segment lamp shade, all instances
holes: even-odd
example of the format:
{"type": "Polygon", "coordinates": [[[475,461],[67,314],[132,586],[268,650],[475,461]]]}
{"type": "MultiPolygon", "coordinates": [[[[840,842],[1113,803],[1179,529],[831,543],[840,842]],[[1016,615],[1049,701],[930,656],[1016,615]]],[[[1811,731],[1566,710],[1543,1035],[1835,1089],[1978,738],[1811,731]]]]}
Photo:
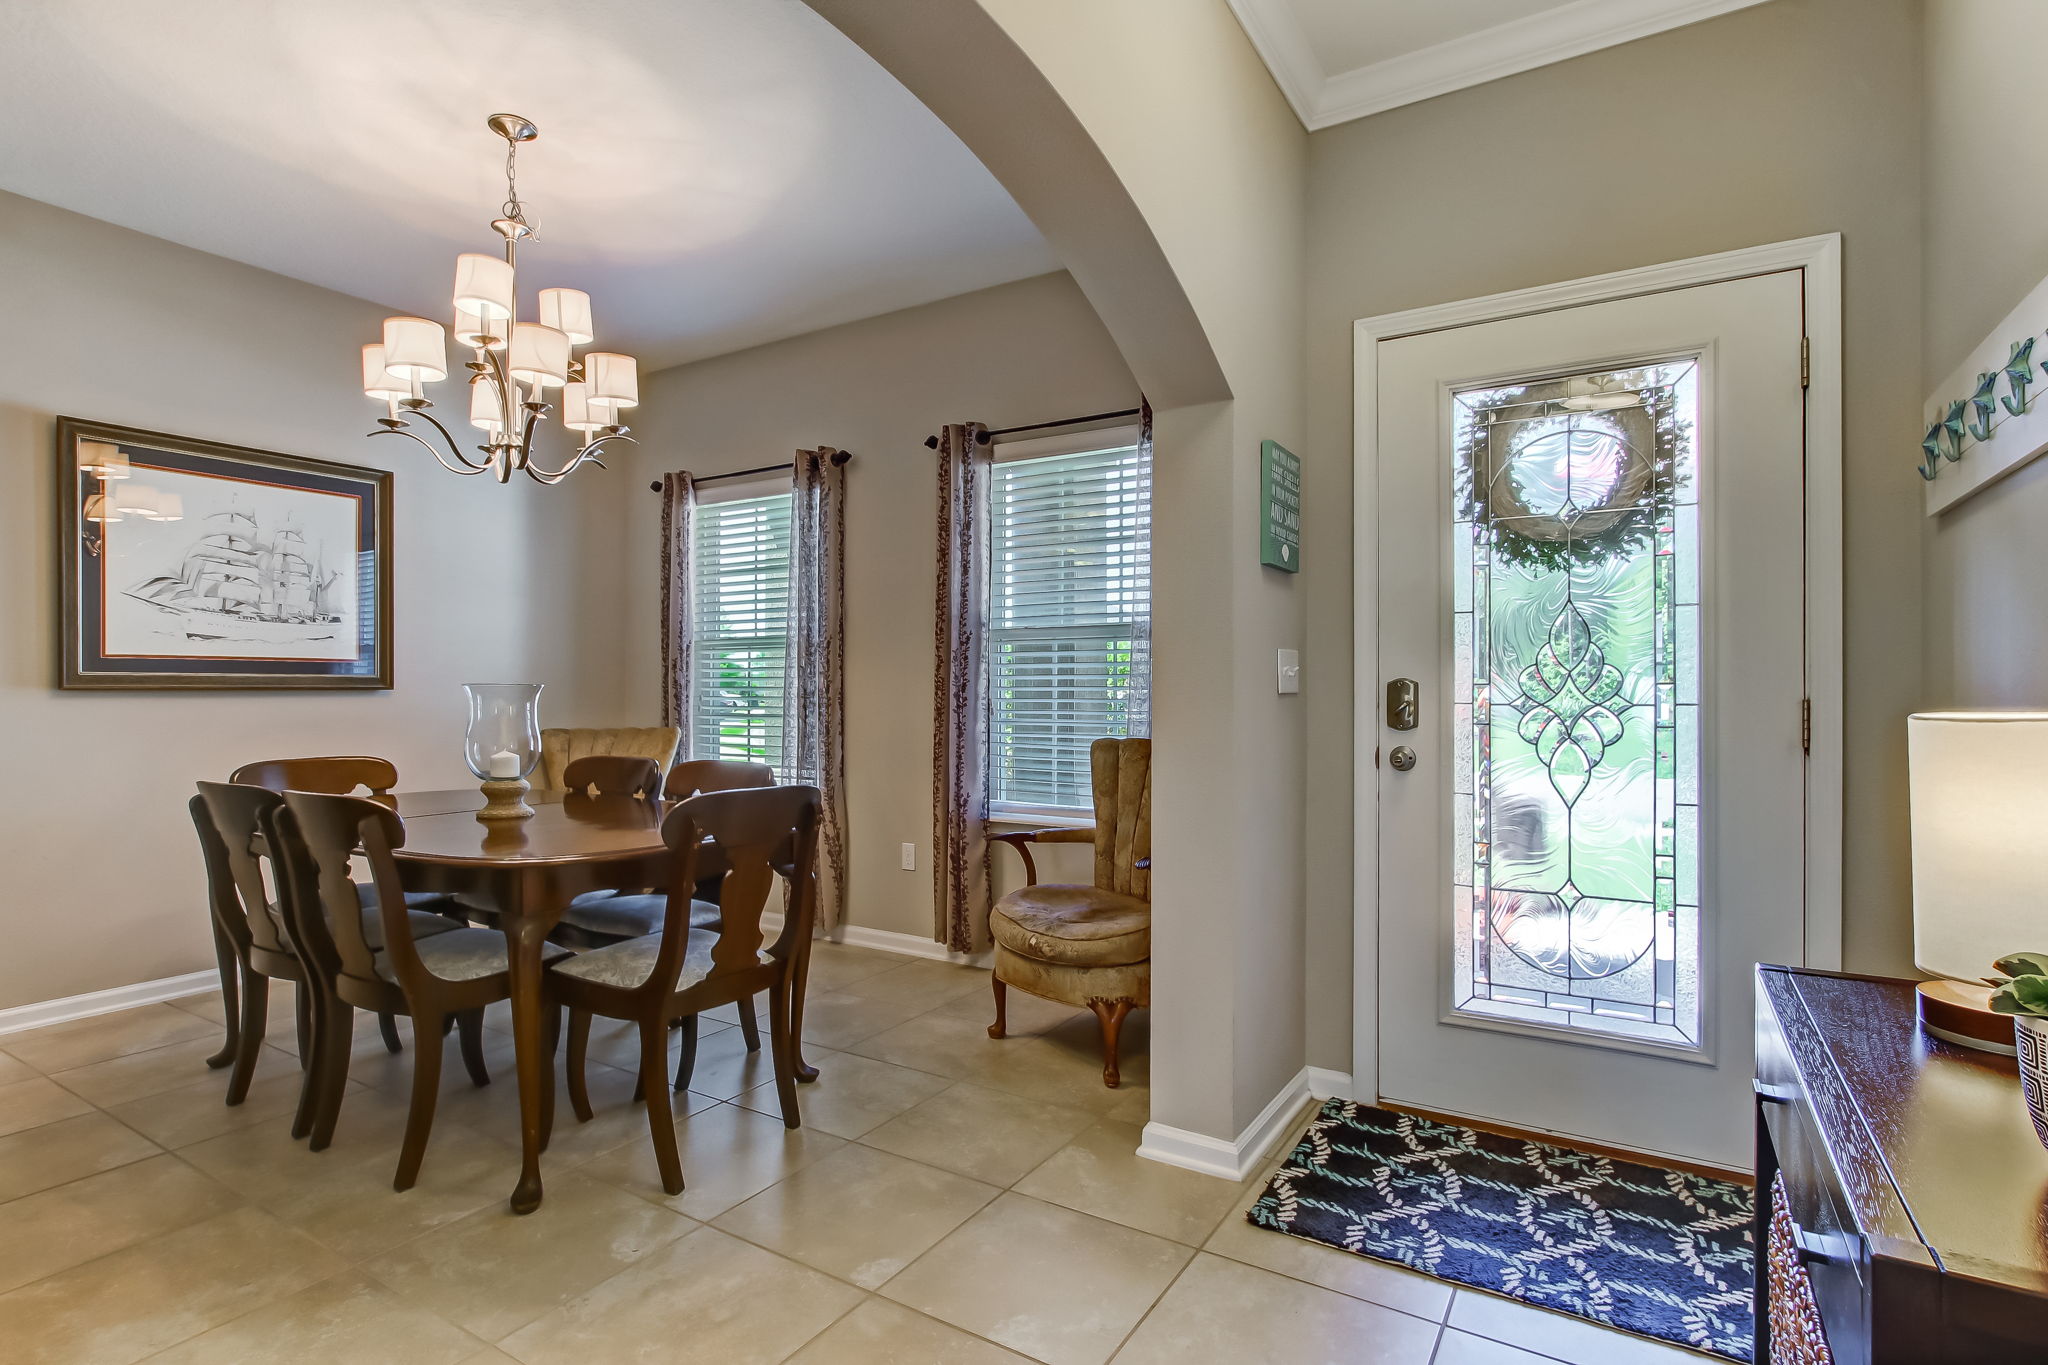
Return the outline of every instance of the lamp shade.
{"type": "Polygon", "coordinates": [[[405,381],[438,382],[447,375],[446,332],[439,323],[416,317],[394,317],[385,319],[383,330],[383,345],[385,368],[388,374],[405,381]]]}
{"type": "Polygon", "coordinates": [[[589,344],[594,338],[589,296],[582,291],[564,288],[541,289],[538,298],[540,323],[563,331],[574,345],[589,344]]]}
{"type": "Polygon", "coordinates": [[[459,307],[455,311],[455,325],[453,335],[459,344],[474,348],[483,344],[486,337],[491,338],[488,350],[502,350],[506,344],[506,334],[509,330],[502,320],[495,322],[487,321],[481,314],[459,307]]]}
{"type": "Polygon", "coordinates": [[[2048,952],[2048,913],[2041,905],[2038,870],[2048,855],[2048,712],[1953,712],[1912,715],[1908,720],[1915,962],[1923,971],[1957,980],[1978,981],[1992,972],[1995,959],[2017,951],[2048,952]]]}
{"type": "Polygon", "coordinates": [[[605,410],[591,408],[588,399],[588,383],[581,381],[567,383],[563,388],[561,423],[566,430],[595,431],[609,425],[609,413],[605,410]]]}
{"type": "Polygon", "coordinates": [[[594,408],[621,408],[635,406],[638,400],[636,362],[632,357],[615,353],[590,352],[584,358],[585,379],[589,387],[588,403],[594,408]]]}
{"type": "Polygon", "coordinates": [[[409,384],[388,372],[385,348],[382,343],[370,343],[362,347],[363,390],[366,396],[381,401],[401,400],[411,396],[409,384]]]}
{"type": "Polygon", "coordinates": [[[473,426],[494,434],[502,428],[503,411],[498,386],[494,380],[479,375],[471,384],[470,421],[473,426]]]}
{"type": "Polygon", "coordinates": [[[128,458],[118,445],[108,442],[81,440],[77,443],[76,454],[77,467],[82,472],[89,473],[106,480],[126,479],[131,476],[128,458]]]}
{"type": "Polygon", "coordinates": [[[514,316],[515,269],[509,262],[489,255],[466,253],[458,256],[453,301],[458,310],[470,312],[490,323],[514,316]]]}
{"type": "Polygon", "coordinates": [[[164,522],[178,521],[183,519],[182,496],[176,493],[157,491],[154,501],[154,510],[150,515],[153,520],[164,522]]]}
{"type": "Polygon", "coordinates": [[[555,328],[535,323],[515,323],[509,356],[509,368],[516,381],[546,387],[566,383],[570,359],[570,340],[567,334],[555,328]]]}

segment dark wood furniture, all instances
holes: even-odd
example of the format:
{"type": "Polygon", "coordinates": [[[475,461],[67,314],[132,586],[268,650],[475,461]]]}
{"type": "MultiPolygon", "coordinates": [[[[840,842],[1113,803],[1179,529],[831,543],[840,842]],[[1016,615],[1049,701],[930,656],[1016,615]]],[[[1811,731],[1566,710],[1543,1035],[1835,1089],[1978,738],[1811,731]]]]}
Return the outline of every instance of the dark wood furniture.
{"type": "MultiPolygon", "coordinates": [[[[1757,1243],[1761,1259],[1774,1212],[1773,1183],[1783,1176],[1782,1255],[1777,1273],[1758,1276],[1757,1361],[1772,1361],[1771,1308],[1787,1313],[1806,1281],[1837,1365],[2011,1365],[2048,1356],[2048,1152],[2032,1132],[2013,1061],[1925,1036],[1915,1023],[1914,982],[1766,966],[1758,968],[1756,1037],[1757,1243]]],[[[1796,1359],[1793,1340],[1782,1339],[1778,1359],[1796,1359]]]]}
{"type": "Polygon", "coordinates": [[[257,785],[274,791],[299,790],[348,795],[363,787],[372,795],[387,795],[398,782],[397,768],[389,760],[368,756],[326,756],[267,760],[243,764],[230,775],[230,783],[257,785]]]}
{"type": "MultiPolygon", "coordinates": [[[[354,1008],[411,1015],[414,1025],[413,1086],[394,1189],[408,1190],[416,1181],[435,1114],[446,1020],[460,1029],[462,1057],[476,1085],[490,1083],[482,1052],[482,1010],[511,994],[505,939],[494,931],[464,927],[416,939],[392,851],[405,841],[405,825],[382,803],[354,797],[290,791],[264,817],[264,833],[284,874],[282,900],[288,925],[317,990],[312,1145],[317,1151],[330,1141],[345,1093],[354,1008]],[[353,867],[358,856],[368,863],[382,932],[380,946],[366,932],[353,867]]],[[[541,1127],[545,1133],[547,1096],[542,1096],[541,1127]]]]}
{"type": "Polygon", "coordinates": [[[538,1162],[544,1144],[543,1097],[552,1069],[546,1064],[542,964],[547,937],[571,899],[586,892],[624,886],[665,886],[670,859],[660,833],[660,805],[621,797],[586,797],[571,802],[562,791],[529,793],[534,818],[494,828],[474,819],[483,799],[469,800],[461,791],[396,795],[393,803],[404,822],[405,842],[392,856],[410,883],[490,903],[507,946],[521,1119],[522,1171],[510,1203],[516,1213],[537,1209],[545,1192],[538,1162]]]}
{"type": "MultiPolygon", "coordinates": [[[[300,1066],[308,1066],[312,1056],[313,1022],[305,966],[269,911],[261,860],[265,852],[258,836],[261,810],[280,799],[259,788],[203,782],[189,804],[207,875],[210,913],[218,951],[228,1023],[228,1046],[207,1060],[211,1068],[233,1062],[226,1099],[228,1106],[240,1105],[246,1097],[266,1031],[269,981],[277,978],[295,983],[300,1066]]],[[[306,1086],[292,1135],[305,1136],[311,1112],[306,1086]]]]}
{"type": "Polygon", "coordinates": [[[768,991],[772,1056],[780,1106],[786,1126],[799,1127],[790,1016],[799,962],[807,952],[815,910],[815,865],[819,795],[811,786],[784,786],[706,793],[684,801],[667,814],[661,832],[673,859],[662,931],[556,962],[548,973],[549,994],[570,1009],[567,1070],[572,1106],[580,1121],[593,1117],[584,1081],[590,1019],[595,1013],[635,1023],[641,1042],[640,1081],[663,1187],[669,1195],[682,1193],[684,1185],[666,1079],[667,1032],[671,1021],[768,991]],[[722,866],[718,919],[710,928],[692,926],[700,859],[714,849],[722,866]],[[795,867],[781,933],[766,951],[761,919],[786,857],[795,867]]]}
{"type": "MultiPolygon", "coordinates": [[[[398,779],[397,767],[388,760],[375,756],[345,755],[260,760],[242,765],[229,776],[229,783],[254,785],[276,792],[295,790],[341,795],[363,791],[375,798],[388,801],[398,779]]],[[[460,913],[450,896],[430,893],[407,892],[406,899],[408,906],[450,914],[458,925],[460,913]]],[[[395,1054],[403,1048],[392,1015],[379,1015],[380,1032],[388,1050],[395,1054]]],[[[232,999],[224,977],[223,991],[230,1001],[229,1018],[233,1020],[232,999]]],[[[364,887],[364,904],[367,909],[372,903],[364,887]]]]}
{"type": "Polygon", "coordinates": [[[670,768],[663,793],[669,800],[681,800],[701,793],[776,785],[776,776],[772,767],[764,763],[731,760],[695,759],[679,761],[670,768]]]}
{"type": "Polygon", "coordinates": [[[564,769],[563,786],[567,792],[594,795],[625,796],[651,800],[659,795],[663,780],[661,765],[655,759],[624,755],[593,755],[571,760],[564,769]]]}

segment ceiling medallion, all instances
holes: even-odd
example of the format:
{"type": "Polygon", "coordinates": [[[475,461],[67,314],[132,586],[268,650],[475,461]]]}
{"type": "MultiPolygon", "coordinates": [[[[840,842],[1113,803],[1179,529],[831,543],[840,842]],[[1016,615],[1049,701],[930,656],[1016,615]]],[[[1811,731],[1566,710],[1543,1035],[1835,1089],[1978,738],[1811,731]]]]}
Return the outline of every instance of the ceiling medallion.
{"type": "Polygon", "coordinates": [[[448,378],[446,330],[438,322],[416,317],[386,318],[381,341],[362,347],[363,391],[388,406],[376,435],[399,434],[417,441],[448,470],[464,475],[489,474],[505,484],[517,470],[544,484],[556,484],[586,462],[603,467],[597,452],[610,441],[633,442],[618,418],[638,401],[636,361],[623,354],[591,350],[576,359],[573,350],[594,340],[589,296],[582,291],[555,287],[538,291],[538,322],[517,321],[517,245],[535,235],[516,193],[517,148],[538,138],[537,126],[519,115],[491,115],[486,125],[507,142],[507,196],[492,226],[504,238],[503,257],[464,253],[457,258],[453,299],[455,340],[475,353],[469,362],[469,423],[486,434],[477,460],[464,453],[455,436],[433,415],[421,386],[448,378]],[[560,388],[560,425],[579,435],[577,452],[558,468],[549,469],[534,461],[535,429],[555,408],[545,397],[550,388],[560,388]],[[411,429],[407,416],[432,424],[446,444],[447,454],[411,429]]]}

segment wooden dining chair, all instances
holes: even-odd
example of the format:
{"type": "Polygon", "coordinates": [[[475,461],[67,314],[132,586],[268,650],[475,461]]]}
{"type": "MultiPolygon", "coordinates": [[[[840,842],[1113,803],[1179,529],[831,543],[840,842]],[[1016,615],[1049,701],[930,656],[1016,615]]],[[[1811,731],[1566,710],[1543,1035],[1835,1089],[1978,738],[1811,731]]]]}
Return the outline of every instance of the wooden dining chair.
{"type": "MultiPolygon", "coordinates": [[[[279,979],[294,983],[301,1067],[311,1065],[313,1019],[305,967],[271,910],[261,860],[264,847],[258,837],[260,805],[280,799],[256,787],[222,792],[217,803],[208,791],[223,784],[202,783],[188,805],[200,845],[207,878],[210,915],[217,945],[227,945],[222,967],[225,1000],[231,1023],[226,1063],[233,1063],[225,1103],[235,1107],[245,1100],[267,1029],[269,981],[279,979]]],[[[311,1111],[302,1088],[300,1111],[292,1132],[295,1137],[304,1136],[311,1111]]],[[[224,1064],[218,1053],[207,1062],[214,1067],[224,1064]]]]}
{"type": "Polygon", "coordinates": [[[592,1118],[584,1071],[593,1014],[636,1024],[641,1042],[640,1080],[663,1189],[672,1196],[684,1188],[665,1067],[669,1021],[768,991],[771,1044],[780,1107],[786,1127],[800,1126],[790,1019],[800,945],[807,943],[815,913],[814,867],[820,798],[816,787],[786,786],[702,794],[680,804],[663,823],[663,837],[674,858],[662,931],[558,961],[546,973],[552,999],[569,1008],[568,1082],[572,1107],[580,1122],[592,1118]],[[712,849],[722,860],[720,919],[714,928],[692,928],[698,867],[712,849]],[[765,943],[761,921],[772,890],[783,880],[777,861],[791,851],[800,874],[793,878],[781,931],[772,945],[765,943]]]}
{"type": "MultiPolygon", "coordinates": [[[[340,795],[365,790],[375,797],[388,797],[399,781],[396,765],[380,757],[356,755],[272,759],[243,764],[230,775],[230,783],[256,785],[277,792],[298,790],[340,795]]],[[[406,891],[405,902],[409,908],[432,911],[447,917],[455,928],[467,923],[464,909],[446,892],[406,891]]],[[[389,1052],[397,1053],[403,1048],[392,1016],[379,1015],[380,1033],[389,1052]]],[[[374,910],[373,889],[365,884],[359,887],[366,913],[374,910]]]]}
{"type": "MultiPolygon", "coordinates": [[[[311,1145],[318,1151],[331,1141],[346,1086],[354,1008],[408,1014],[414,1025],[413,1078],[407,1124],[393,1184],[401,1192],[415,1184],[429,1137],[438,1093],[446,1021],[453,1017],[459,1028],[464,1063],[477,1086],[490,1083],[482,1052],[482,1010],[510,996],[506,941],[497,931],[466,927],[417,938],[403,902],[393,849],[404,845],[404,825],[388,806],[355,797],[289,791],[266,818],[265,831],[285,875],[287,920],[317,983],[311,1145]],[[353,873],[358,856],[367,861],[381,919],[381,942],[366,935],[353,873]]],[[[565,949],[544,944],[544,961],[567,955],[565,949]]],[[[551,1113],[551,1096],[544,1092],[543,1115],[551,1113]]]]}
{"type": "Polygon", "coordinates": [[[563,787],[567,792],[629,797],[652,800],[658,795],[663,781],[661,765],[653,758],[625,755],[593,755],[576,759],[568,763],[563,771],[563,787]]]}
{"type": "Polygon", "coordinates": [[[669,800],[681,800],[707,792],[774,786],[777,780],[773,767],[761,762],[711,759],[693,759],[676,762],[669,770],[663,793],[669,800]]]}

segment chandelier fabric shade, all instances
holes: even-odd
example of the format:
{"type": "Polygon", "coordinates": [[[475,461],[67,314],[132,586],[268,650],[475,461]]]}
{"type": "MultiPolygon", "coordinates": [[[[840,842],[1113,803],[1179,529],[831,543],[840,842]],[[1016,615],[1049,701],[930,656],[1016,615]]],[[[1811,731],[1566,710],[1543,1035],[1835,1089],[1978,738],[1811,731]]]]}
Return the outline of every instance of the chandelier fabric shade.
{"type": "Polygon", "coordinates": [[[511,262],[482,254],[466,253],[458,256],[453,301],[457,310],[470,312],[488,323],[513,317],[516,311],[515,268],[511,262]]]}
{"type": "Polygon", "coordinates": [[[564,332],[572,345],[584,345],[594,340],[590,298],[582,291],[564,288],[542,289],[539,294],[539,315],[541,324],[564,332]]]}
{"type": "Polygon", "coordinates": [[[440,324],[427,319],[412,317],[397,317],[384,320],[383,347],[385,369],[388,374],[404,381],[437,382],[447,377],[446,332],[440,324]]]}
{"type": "Polygon", "coordinates": [[[582,290],[556,287],[537,290],[538,321],[519,320],[518,245],[534,235],[515,190],[518,147],[539,137],[530,119],[496,113],[486,125],[507,142],[507,197],[492,226],[504,239],[503,258],[481,253],[458,254],[452,298],[455,342],[468,349],[469,425],[486,435],[474,458],[463,450],[452,431],[427,412],[433,405],[421,387],[450,377],[446,346],[449,331],[440,324],[417,316],[385,319],[381,341],[362,348],[363,393],[388,407],[373,435],[403,435],[422,445],[448,471],[468,475],[488,473],[504,484],[516,470],[544,484],[554,484],[587,462],[602,465],[598,452],[610,442],[632,442],[618,414],[638,403],[637,366],[632,357],[612,352],[590,352],[579,363],[574,350],[595,340],[591,300],[582,290]],[[534,442],[545,418],[558,410],[548,391],[559,388],[559,422],[579,440],[574,453],[556,469],[535,462],[534,442]],[[407,418],[421,418],[446,442],[445,451],[416,432],[407,418]]]}
{"type": "Polygon", "coordinates": [[[367,396],[380,401],[398,401],[411,396],[411,385],[388,372],[385,346],[381,343],[368,343],[362,347],[363,390],[367,396]]]}
{"type": "Polygon", "coordinates": [[[632,357],[613,353],[590,352],[584,358],[585,378],[589,386],[588,402],[591,407],[599,409],[615,409],[636,406],[638,401],[636,361],[632,357]]]}
{"type": "Polygon", "coordinates": [[[515,380],[529,385],[556,386],[567,383],[570,360],[571,341],[567,334],[553,327],[537,323],[520,322],[515,324],[511,341],[509,368],[515,380]]]}

